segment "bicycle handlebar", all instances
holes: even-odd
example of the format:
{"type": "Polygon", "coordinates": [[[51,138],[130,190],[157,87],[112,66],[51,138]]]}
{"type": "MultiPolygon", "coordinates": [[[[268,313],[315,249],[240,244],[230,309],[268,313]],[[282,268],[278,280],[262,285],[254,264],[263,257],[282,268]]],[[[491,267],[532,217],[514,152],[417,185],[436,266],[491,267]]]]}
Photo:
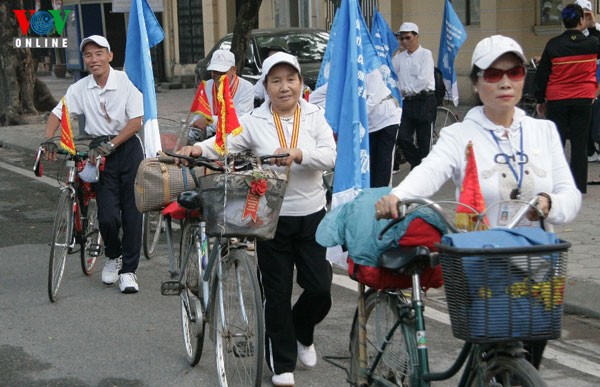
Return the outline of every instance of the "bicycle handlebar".
{"type": "MultiPolygon", "coordinates": [[[[406,198],[397,202],[398,214],[398,218],[394,219],[379,233],[378,238],[380,240],[382,239],[384,234],[395,225],[405,219],[407,214],[411,213],[424,206],[431,208],[443,221],[451,232],[454,233],[465,232],[458,229],[453,221],[448,218],[446,213],[438,203],[430,199],[414,197],[416,198],[406,198]],[[409,207],[414,204],[420,205],[410,210],[409,207]]],[[[538,204],[538,199],[537,195],[527,202],[523,201],[518,201],[524,204],[518,212],[508,224],[506,228],[513,228],[517,226],[519,222],[523,219],[531,207],[535,210],[540,219],[544,218],[543,214],[537,206],[538,204]]],[[[469,206],[461,203],[456,203],[474,210],[474,215],[483,216],[486,212],[479,213],[469,206]]]]}

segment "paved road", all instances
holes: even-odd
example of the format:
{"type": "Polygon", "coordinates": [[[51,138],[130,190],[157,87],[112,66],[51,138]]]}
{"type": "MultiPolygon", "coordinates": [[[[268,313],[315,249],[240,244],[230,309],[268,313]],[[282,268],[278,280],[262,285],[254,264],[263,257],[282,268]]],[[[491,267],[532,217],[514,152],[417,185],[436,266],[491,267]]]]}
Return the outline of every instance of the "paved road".
{"type": "MultiPolygon", "coordinates": [[[[71,256],[58,302],[53,304],[48,301],[46,290],[48,242],[51,231],[57,188],[33,177],[30,170],[31,156],[0,148],[0,221],[0,349],[0,386],[99,386],[215,386],[214,361],[210,341],[206,340],[204,356],[197,367],[189,368],[184,357],[180,330],[178,298],[160,296],[159,284],[167,275],[167,262],[162,253],[154,260],[142,260],[138,271],[142,291],[134,295],[121,295],[116,287],[108,287],[101,284],[99,271],[88,277],[83,276],[76,256],[71,256]]],[[[546,353],[549,358],[544,363],[542,376],[553,386],[600,386],[600,375],[597,365],[600,361],[600,327],[597,320],[568,315],[563,324],[563,339],[553,343],[546,353]]],[[[341,357],[339,363],[346,366],[348,335],[355,304],[355,284],[338,270],[335,280],[333,310],[317,330],[316,339],[319,356],[341,357]]],[[[431,363],[436,371],[448,366],[460,348],[460,342],[452,338],[443,305],[443,291],[430,291],[427,303],[431,363]]],[[[321,359],[315,370],[297,369],[296,376],[297,386],[344,386],[345,374],[343,370],[321,359]]],[[[47,176],[56,176],[56,166],[47,168],[47,176]]],[[[454,379],[436,386],[455,386],[458,382],[454,379]]],[[[269,387],[269,373],[265,368],[264,385],[269,387]]]]}

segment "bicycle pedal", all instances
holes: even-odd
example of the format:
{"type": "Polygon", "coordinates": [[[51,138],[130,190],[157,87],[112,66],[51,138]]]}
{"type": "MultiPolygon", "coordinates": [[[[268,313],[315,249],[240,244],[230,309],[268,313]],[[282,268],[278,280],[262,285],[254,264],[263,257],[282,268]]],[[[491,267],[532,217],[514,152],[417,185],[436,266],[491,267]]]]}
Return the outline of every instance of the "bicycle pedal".
{"type": "Polygon", "coordinates": [[[101,255],[101,250],[102,246],[99,244],[89,244],[87,247],[87,251],[90,256],[93,257],[97,257],[101,255]]]}
{"type": "Polygon", "coordinates": [[[183,289],[183,285],[178,281],[164,281],[162,282],[161,283],[161,294],[164,296],[176,296],[180,295],[183,289]]]}

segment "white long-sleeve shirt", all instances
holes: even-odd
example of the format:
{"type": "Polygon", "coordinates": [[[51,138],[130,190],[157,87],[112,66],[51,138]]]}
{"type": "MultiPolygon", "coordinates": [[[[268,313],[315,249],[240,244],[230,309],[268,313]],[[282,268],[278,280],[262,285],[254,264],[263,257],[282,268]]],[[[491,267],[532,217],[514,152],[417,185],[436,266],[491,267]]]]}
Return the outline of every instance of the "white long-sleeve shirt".
{"type": "MultiPolygon", "coordinates": [[[[563,151],[558,132],[554,123],[550,121],[534,119],[525,115],[523,111],[516,107],[511,128],[505,128],[495,125],[485,117],[482,106],[471,109],[467,114],[464,121],[442,129],[439,139],[429,154],[392,192],[400,199],[410,197],[429,197],[436,193],[450,177],[456,185],[456,196],[458,200],[466,166],[465,152],[468,142],[472,142],[478,171],[480,187],[487,206],[510,198],[510,192],[517,186],[516,179],[508,166],[494,162],[495,155],[501,152],[511,155],[520,149],[521,131],[523,138],[523,151],[529,160],[524,164],[521,191],[521,199],[528,200],[542,191],[549,194],[552,200],[552,206],[546,221],[551,224],[563,224],[572,221],[579,211],[581,204],[581,194],[576,187],[563,151]],[[491,133],[495,134],[499,141],[496,143],[491,133]],[[502,136],[508,131],[508,137],[502,136]]],[[[491,225],[496,226],[499,222],[499,211],[492,210],[487,213],[491,225]]],[[[518,165],[513,164],[516,171],[519,171],[518,165]]]]}
{"type": "MultiPolygon", "coordinates": [[[[302,164],[293,163],[291,167],[283,203],[280,215],[289,216],[303,216],[316,212],[325,207],[326,201],[322,178],[322,171],[330,170],[334,167],[336,156],[336,146],[331,128],[325,119],[323,109],[300,98],[300,123],[297,146],[302,152],[302,164]]],[[[273,154],[276,149],[281,147],[269,101],[239,119],[243,130],[238,136],[229,135],[227,139],[227,146],[230,152],[238,152],[246,150],[250,150],[257,155],[273,154]]],[[[202,147],[202,154],[207,157],[219,157],[213,146],[215,139],[214,137],[194,145],[202,147]]],[[[292,136],[293,126],[293,120],[288,121],[282,120],[283,128],[288,146],[292,136]]],[[[272,167],[281,173],[285,173],[285,167],[272,167]]]]}
{"type": "Polygon", "coordinates": [[[431,51],[420,46],[412,53],[408,53],[408,50],[404,50],[393,57],[392,62],[398,78],[398,87],[403,96],[411,96],[419,93],[423,91],[435,91],[434,63],[431,51]]]}

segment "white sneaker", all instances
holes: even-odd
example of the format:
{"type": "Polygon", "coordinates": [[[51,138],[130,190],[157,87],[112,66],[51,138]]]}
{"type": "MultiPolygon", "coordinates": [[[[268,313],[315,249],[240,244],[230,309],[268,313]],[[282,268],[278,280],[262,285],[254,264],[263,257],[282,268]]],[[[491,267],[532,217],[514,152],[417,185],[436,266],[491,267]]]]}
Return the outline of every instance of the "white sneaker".
{"type": "Polygon", "coordinates": [[[286,373],[278,374],[274,374],[272,377],[272,383],[274,386],[285,387],[291,387],[295,386],[294,377],[293,373],[289,372],[284,372],[286,373]]]}
{"type": "Polygon", "coordinates": [[[312,344],[309,346],[305,346],[299,342],[297,342],[297,350],[298,358],[303,365],[310,368],[314,367],[317,363],[317,356],[314,344],[312,344]]]}
{"type": "Polygon", "coordinates": [[[119,278],[119,271],[122,267],[122,257],[112,259],[107,259],[104,266],[102,273],[102,282],[107,285],[111,285],[116,283],[119,278]]]}
{"type": "Polygon", "coordinates": [[[139,290],[139,288],[136,275],[133,273],[124,273],[119,276],[119,287],[122,293],[137,293],[139,290]]]}
{"type": "Polygon", "coordinates": [[[594,153],[592,156],[588,156],[588,162],[599,162],[600,160],[600,155],[598,153],[594,153]]]}

